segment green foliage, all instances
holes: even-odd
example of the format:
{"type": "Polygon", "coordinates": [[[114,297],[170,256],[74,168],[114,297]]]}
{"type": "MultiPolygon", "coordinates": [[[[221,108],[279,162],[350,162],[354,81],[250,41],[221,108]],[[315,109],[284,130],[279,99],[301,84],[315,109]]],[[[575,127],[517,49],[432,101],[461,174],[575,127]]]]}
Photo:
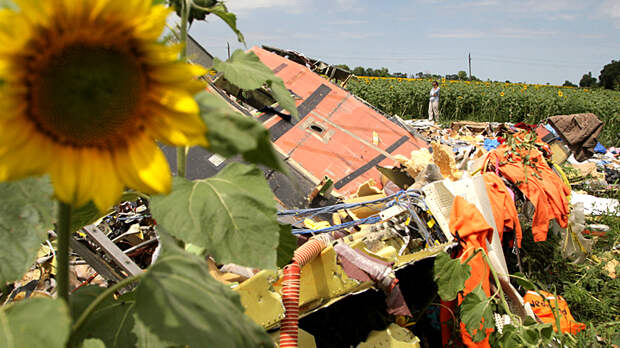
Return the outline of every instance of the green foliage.
{"type": "Polygon", "coordinates": [[[486,337],[486,330],[494,327],[493,312],[493,305],[490,298],[487,297],[479,284],[474,290],[465,296],[460,306],[460,319],[465,325],[467,330],[472,336],[473,342],[479,342],[486,337]]]}
{"type": "Polygon", "coordinates": [[[601,86],[607,89],[620,90],[620,60],[618,61],[612,60],[609,64],[605,65],[601,71],[599,77],[599,79],[601,86]]]}
{"type": "MultiPolygon", "coordinates": [[[[554,115],[591,112],[597,115],[606,124],[598,141],[607,146],[618,145],[620,140],[616,135],[620,130],[620,92],[601,89],[584,89],[567,87],[472,81],[440,81],[441,94],[440,103],[441,120],[468,120],[498,122],[517,122],[536,123],[554,115]]],[[[350,80],[347,85],[348,90],[385,112],[394,115],[400,115],[404,118],[427,118],[429,93],[432,79],[402,79],[394,78],[384,79],[360,78],[350,80]]]]}
{"type": "Polygon", "coordinates": [[[236,112],[225,102],[220,98],[205,91],[196,95],[195,99],[200,107],[200,112],[208,130],[206,135],[209,142],[208,150],[226,157],[231,157],[240,153],[244,160],[251,163],[262,164],[281,171],[285,170],[283,163],[273,147],[268,130],[259,122],[252,118],[244,116],[236,112]]]}
{"type": "MultiPolygon", "coordinates": [[[[243,35],[238,29],[236,23],[236,15],[228,11],[227,7],[225,6],[224,2],[213,0],[168,0],[169,5],[174,8],[178,16],[182,18],[182,14],[184,3],[190,4],[191,8],[189,12],[188,20],[190,24],[195,20],[205,20],[207,15],[213,14],[221,18],[237,36],[238,42],[245,43],[243,35]]],[[[153,0],[154,4],[159,4],[164,2],[164,0],[153,0]]]]}
{"type": "Polygon", "coordinates": [[[455,299],[458,293],[464,289],[465,282],[470,276],[471,265],[461,263],[460,259],[451,259],[447,253],[442,252],[435,258],[434,269],[434,279],[438,287],[438,294],[443,301],[450,301],[455,299]]]}
{"type": "Polygon", "coordinates": [[[523,288],[523,289],[528,290],[534,291],[538,288],[528,279],[522,273],[518,272],[513,275],[509,275],[516,280],[517,284],[523,288]]]}
{"type": "Polygon", "coordinates": [[[141,322],[160,338],[181,345],[188,345],[192,347],[212,346],[217,347],[269,347],[273,345],[269,335],[260,327],[244,315],[239,295],[215,280],[210,276],[207,264],[203,259],[188,253],[177,247],[170,237],[163,234],[161,239],[165,250],[155,264],[151,266],[136,291],[136,312],[141,322]]]}
{"type": "Polygon", "coordinates": [[[493,342],[493,346],[508,348],[529,347],[535,348],[545,346],[551,343],[551,341],[554,336],[554,332],[551,324],[541,324],[528,317],[523,325],[516,326],[514,325],[507,325],[503,327],[503,331],[493,342]]]}
{"type": "Polygon", "coordinates": [[[70,322],[69,312],[64,302],[59,299],[45,299],[37,298],[15,303],[8,306],[0,307],[0,347],[7,348],[41,347],[52,348],[64,348],[69,336],[70,322]]]}
{"type": "Polygon", "coordinates": [[[297,240],[295,236],[291,233],[292,230],[291,225],[285,224],[279,224],[280,228],[279,241],[277,252],[277,266],[281,268],[290,263],[292,259],[294,252],[297,247],[297,240]]]}
{"type": "MultiPolygon", "coordinates": [[[[193,6],[190,10],[188,20],[190,24],[195,20],[204,20],[209,13],[209,12],[198,7],[208,8],[216,4],[216,0],[192,0],[198,6],[193,6]]],[[[191,1],[185,0],[168,0],[170,6],[174,8],[178,16],[182,18],[182,12],[185,4],[191,5],[191,1]]],[[[155,0],[159,3],[161,3],[164,1],[159,0],[155,0]]]]}
{"type": "Polygon", "coordinates": [[[589,74],[584,74],[581,79],[579,83],[579,87],[596,87],[597,85],[597,81],[596,77],[593,77],[591,72],[587,73],[589,74]]]}
{"type": "Polygon", "coordinates": [[[276,268],[276,252],[280,231],[276,216],[275,202],[271,191],[259,168],[238,163],[231,163],[215,176],[207,179],[191,181],[183,178],[173,178],[173,192],[166,196],[156,196],[152,198],[151,210],[158,223],[176,237],[185,241],[207,249],[208,253],[221,263],[232,263],[261,268],[276,268]]]}
{"type": "Polygon", "coordinates": [[[266,65],[262,63],[256,54],[252,52],[247,53],[240,50],[235,50],[228,62],[224,62],[215,57],[213,67],[217,72],[222,72],[226,80],[244,90],[254,90],[262,87],[265,85],[271,89],[271,92],[276,101],[285,109],[289,111],[294,117],[298,117],[298,113],[295,102],[290,93],[286,88],[281,78],[277,77],[266,65]]]}
{"type": "MultiPolygon", "coordinates": [[[[105,299],[89,317],[85,323],[81,326],[77,332],[73,332],[71,338],[71,346],[76,346],[85,339],[90,338],[97,338],[104,342],[107,348],[119,348],[132,346],[136,346],[136,338],[132,331],[134,324],[134,308],[136,300],[133,293],[129,293],[119,297],[118,301],[110,297],[105,299]]],[[[96,286],[89,286],[78,289],[70,298],[72,317],[77,318],[95,298],[101,295],[106,289],[96,286]]]]}
{"type": "Polygon", "coordinates": [[[565,80],[565,81],[562,86],[569,87],[577,87],[577,85],[576,85],[570,81],[569,80],[565,80]]]}
{"type": "Polygon", "coordinates": [[[91,338],[91,339],[84,340],[83,344],[82,344],[81,348],[106,348],[104,342],[98,339],[91,338]]]}
{"type": "Polygon", "coordinates": [[[620,242],[620,217],[610,215],[592,219],[587,223],[601,223],[610,226],[610,231],[603,237],[598,237],[590,257],[581,265],[572,264],[562,257],[560,247],[562,241],[556,234],[550,233],[546,242],[534,242],[527,226],[523,224],[524,229],[521,253],[525,274],[539,288],[562,295],[569,305],[571,313],[577,321],[587,324],[587,329],[577,334],[578,347],[607,347],[620,330],[620,307],[617,299],[620,292],[620,277],[612,279],[604,268],[608,263],[614,260],[620,261],[620,255],[609,251],[620,242]],[[603,340],[601,344],[596,343],[599,338],[603,340]]]}
{"type": "MultiPolygon", "coordinates": [[[[244,37],[242,33],[238,29],[236,25],[236,15],[228,11],[226,7],[223,2],[217,2],[216,4],[207,8],[210,12],[219,17],[234,31],[237,36],[238,42],[245,43],[244,37]]],[[[207,2],[210,0],[202,0],[207,2]]]]}
{"type": "Polygon", "coordinates": [[[134,325],[133,332],[137,339],[136,348],[165,348],[173,346],[173,344],[163,341],[156,335],[152,333],[146,325],[144,325],[137,315],[138,314],[134,314],[134,325]]]}
{"type": "Polygon", "coordinates": [[[46,239],[47,230],[51,229],[54,207],[54,203],[50,198],[53,191],[48,178],[31,178],[21,181],[0,183],[0,284],[2,285],[20,278],[28,269],[34,261],[41,242],[46,239]]]}

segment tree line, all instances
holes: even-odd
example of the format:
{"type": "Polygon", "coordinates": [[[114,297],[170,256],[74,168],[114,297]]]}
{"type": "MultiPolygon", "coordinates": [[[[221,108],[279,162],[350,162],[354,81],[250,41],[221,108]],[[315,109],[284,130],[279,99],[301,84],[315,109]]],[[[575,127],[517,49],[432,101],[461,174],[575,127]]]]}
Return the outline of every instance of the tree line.
{"type": "Polygon", "coordinates": [[[608,89],[616,90],[620,91],[620,60],[612,60],[609,64],[605,65],[602,70],[601,69],[597,82],[597,78],[593,76],[591,72],[583,75],[579,83],[579,87],[602,87],[608,89]]]}
{"type": "MultiPolygon", "coordinates": [[[[358,76],[388,77],[407,78],[416,78],[439,79],[444,78],[448,80],[470,80],[468,74],[464,71],[459,71],[455,74],[450,74],[442,75],[419,72],[415,74],[410,74],[399,72],[390,73],[388,68],[384,67],[376,69],[370,68],[366,68],[359,66],[352,69],[347,64],[340,64],[335,66],[349,71],[358,76]]],[[[589,72],[583,76],[579,82],[579,87],[585,87],[589,88],[600,87],[607,89],[616,90],[620,91],[620,61],[612,60],[609,64],[605,65],[599,74],[598,79],[589,72]]],[[[567,79],[563,85],[576,87],[578,86],[567,79]]],[[[472,75],[471,81],[479,81],[481,80],[472,75]]]]}
{"type": "MultiPolygon", "coordinates": [[[[443,75],[420,72],[413,74],[398,72],[391,73],[388,68],[384,67],[376,69],[370,68],[366,68],[359,66],[352,69],[347,64],[339,64],[334,66],[349,71],[358,76],[385,77],[408,78],[415,78],[438,79],[444,78],[448,80],[470,80],[466,71],[459,71],[455,74],[449,74],[443,75]]],[[[471,81],[479,81],[481,80],[472,75],[471,81]]]]}

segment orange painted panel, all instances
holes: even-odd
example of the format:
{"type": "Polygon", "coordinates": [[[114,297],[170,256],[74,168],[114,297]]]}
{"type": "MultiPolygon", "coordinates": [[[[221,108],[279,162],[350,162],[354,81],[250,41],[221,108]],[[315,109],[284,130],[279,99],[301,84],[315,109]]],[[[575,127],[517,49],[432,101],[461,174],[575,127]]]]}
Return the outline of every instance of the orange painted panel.
{"type": "Polygon", "coordinates": [[[302,117],[299,121],[287,122],[276,116],[264,120],[266,126],[270,129],[276,145],[304,168],[320,179],[324,176],[329,176],[335,183],[335,191],[347,195],[356,191],[359,185],[372,178],[380,185],[380,174],[373,166],[378,165],[393,165],[392,160],[386,158],[378,151],[338,128],[344,128],[369,143],[373,143],[373,133],[377,134],[379,142],[376,146],[394,155],[399,154],[409,157],[410,152],[429,145],[422,140],[414,137],[405,130],[391,122],[378,112],[369,107],[345,90],[323,78],[306,67],[280,56],[257,47],[251,49],[269,68],[277,70],[276,75],[282,78],[287,88],[299,97],[297,105],[302,117]],[[309,125],[315,125],[320,132],[311,129],[309,125]],[[340,127],[335,127],[331,122],[340,127]]]}

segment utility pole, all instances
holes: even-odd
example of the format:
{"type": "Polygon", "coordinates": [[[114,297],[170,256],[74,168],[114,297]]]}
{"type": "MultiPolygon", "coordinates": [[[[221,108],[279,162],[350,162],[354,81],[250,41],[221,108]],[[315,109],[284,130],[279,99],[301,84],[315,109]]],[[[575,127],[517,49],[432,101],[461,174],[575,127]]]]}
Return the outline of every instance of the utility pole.
{"type": "Polygon", "coordinates": [[[468,56],[469,68],[469,79],[471,82],[471,76],[472,78],[471,71],[471,55],[469,52],[468,56]]]}
{"type": "Polygon", "coordinates": [[[230,52],[230,46],[228,40],[227,42],[227,48],[228,58],[229,60],[231,55],[230,52]]]}

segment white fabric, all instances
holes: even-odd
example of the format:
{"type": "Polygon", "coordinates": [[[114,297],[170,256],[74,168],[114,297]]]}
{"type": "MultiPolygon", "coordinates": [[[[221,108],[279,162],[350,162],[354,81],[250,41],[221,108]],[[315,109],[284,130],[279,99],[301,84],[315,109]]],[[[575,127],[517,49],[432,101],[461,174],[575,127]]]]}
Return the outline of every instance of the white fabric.
{"type": "Polygon", "coordinates": [[[429,100],[432,101],[437,101],[439,100],[440,88],[438,87],[434,88],[433,87],[430,91],[430,96],[429,100]]]}

